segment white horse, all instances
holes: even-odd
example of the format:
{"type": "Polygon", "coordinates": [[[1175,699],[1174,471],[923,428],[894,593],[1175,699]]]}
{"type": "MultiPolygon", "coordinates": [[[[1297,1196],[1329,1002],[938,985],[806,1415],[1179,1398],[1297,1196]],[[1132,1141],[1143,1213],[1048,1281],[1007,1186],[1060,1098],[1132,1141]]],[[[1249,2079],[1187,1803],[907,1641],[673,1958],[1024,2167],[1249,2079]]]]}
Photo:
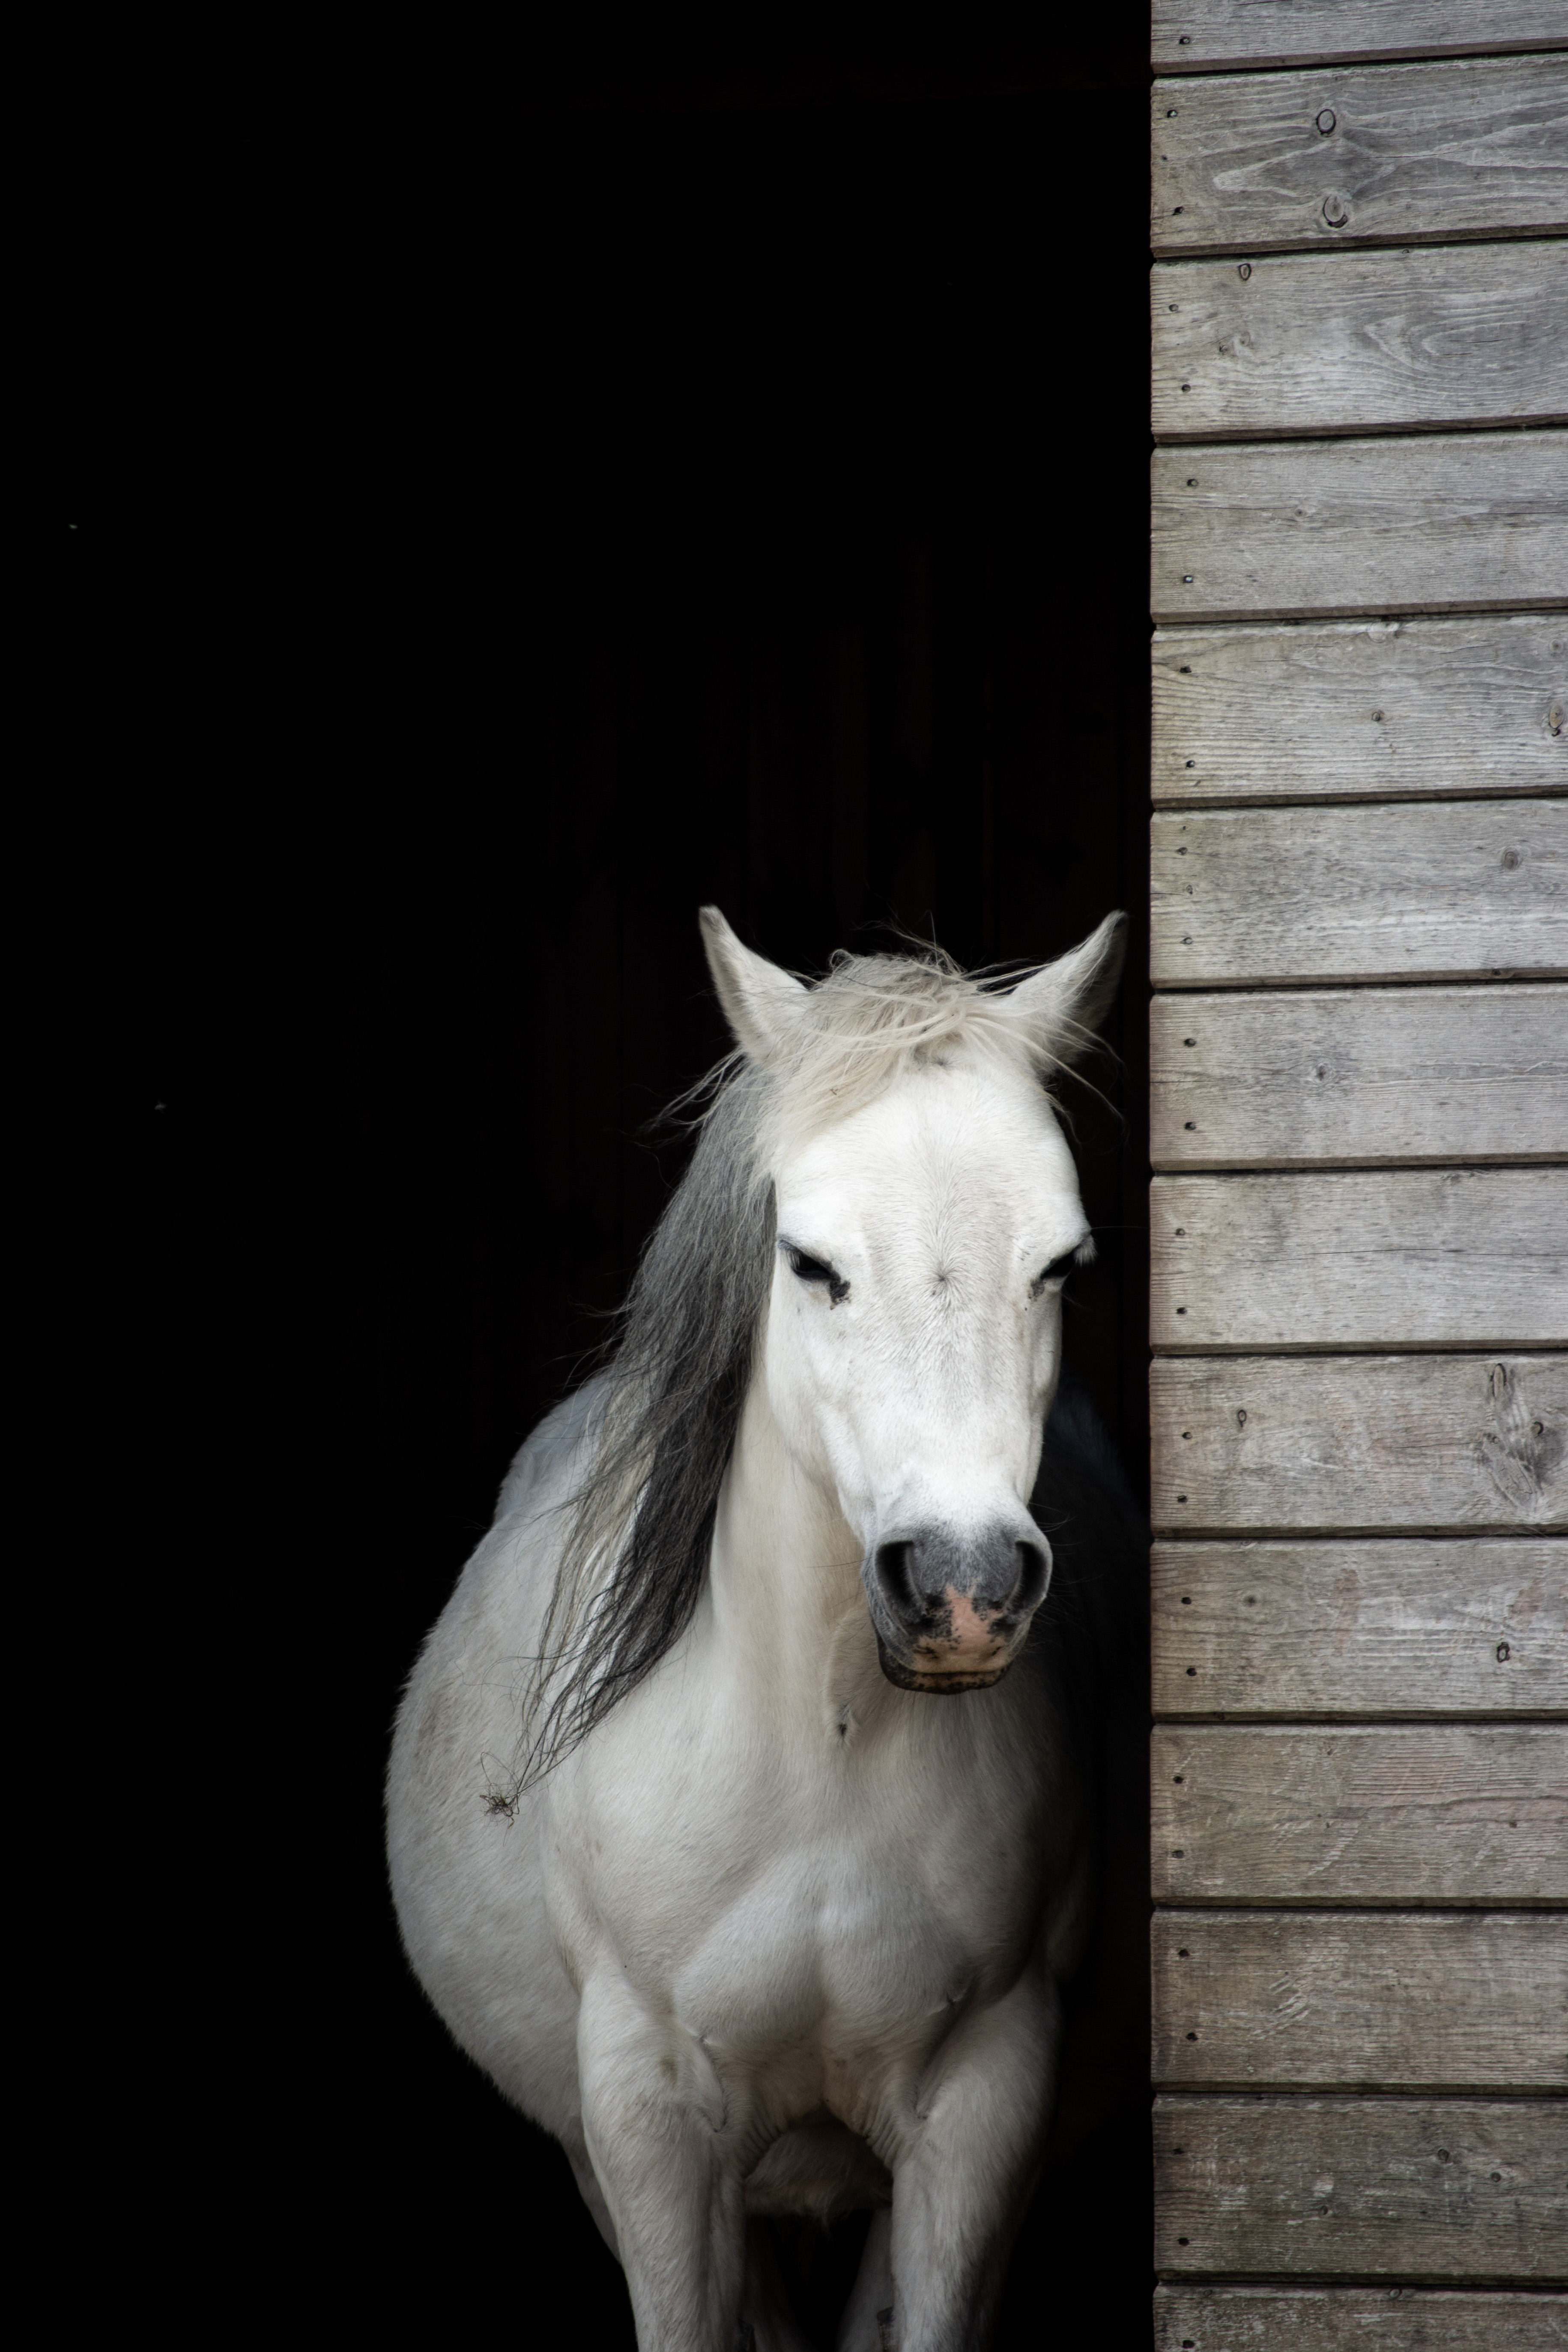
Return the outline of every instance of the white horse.
{"type": "Polygon", "coordinates": [[[875,2214],[838,2339],[841,2352],[964,2352],[985,2342],[1050,2114],[1063,1984],[1087,1932],[1091,1836],[1088,1780],[1049,1640],[1028,1634],[1051,1575],[1051,1549],[1029,1506],[1058,1373],[1063,1283],[1093,1252],[1071,1155],[1042,1081],[1077,1055],[1115,991],[1121,918],[1009,991],[966,978],[944,959],[841,958],[811,990],[744,948],[712,908],[701,917],[713,979],[741,1052],[707,1115],[693,1163],[644,1257],[610,1369],[547,1419],[517,1456],[495,1517],[417,1663],[398,1717],[387,1794],[392,1884],[409,1959],[448,2029],[514,2103],[563,2142],[585,2200],[626,2271],[642,2352],[789,2352],[801,2345],[762,2216],[875,2214]]]}

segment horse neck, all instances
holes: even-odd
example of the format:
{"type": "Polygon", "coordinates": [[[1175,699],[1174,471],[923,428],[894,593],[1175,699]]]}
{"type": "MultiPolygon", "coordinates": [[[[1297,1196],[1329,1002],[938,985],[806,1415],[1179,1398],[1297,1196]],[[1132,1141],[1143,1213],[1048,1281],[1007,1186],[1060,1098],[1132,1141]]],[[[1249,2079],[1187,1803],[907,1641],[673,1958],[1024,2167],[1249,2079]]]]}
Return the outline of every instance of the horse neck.
{"type": "Polygon", "coordinates": [[[773,1412],[763,1379],[753,1373],[717,1512],[710,1577],[712,1634],[730,1664],[787,1715],[832,1704],[829,1687],[837,1662],[858,1628],[873,1660],[874,1644],[859,1576],[859,1544],[836,1503],[790,1454],[773,1412]]]}

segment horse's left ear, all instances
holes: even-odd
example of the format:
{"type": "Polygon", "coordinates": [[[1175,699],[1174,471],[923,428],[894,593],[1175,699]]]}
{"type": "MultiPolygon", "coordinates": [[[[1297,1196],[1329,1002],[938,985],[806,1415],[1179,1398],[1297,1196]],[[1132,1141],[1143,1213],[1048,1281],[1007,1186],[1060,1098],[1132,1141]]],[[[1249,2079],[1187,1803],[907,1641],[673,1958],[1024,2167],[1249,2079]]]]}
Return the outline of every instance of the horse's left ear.
{"type": "Polygon", "coordinates": [[[742,945],[717,906],[700,908],[699,919],[709,966],[721,1006],[737,1043],[751,1059],[764,1068],[773,1067],[790,1053],[801,1007],[808,992],[800,981],[742,945]]]}
{"type": "Polygon", "coordinates": [[[1110,915],[1082,944],[1024,981],[1002,1002],[1014,1015],[1028,1026],[1045,1053],[1058,1064],[1077,1060],[1092,1045],[1092,1035],[1110,1010],[1120,980],[1125,950],[1126,916],[1120,912],[1110,915]]]}

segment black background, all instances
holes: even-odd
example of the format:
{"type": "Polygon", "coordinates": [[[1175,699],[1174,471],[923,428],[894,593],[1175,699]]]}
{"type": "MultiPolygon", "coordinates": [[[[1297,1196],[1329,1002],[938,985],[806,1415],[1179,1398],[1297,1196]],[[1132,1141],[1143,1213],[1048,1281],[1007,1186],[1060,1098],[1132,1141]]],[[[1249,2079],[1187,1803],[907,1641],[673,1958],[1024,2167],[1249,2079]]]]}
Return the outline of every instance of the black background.
{"type": "MultiPolygon", "coordinates": [[[[147,1093],[163,1371],[136,1369],[156,1419],[162,1588],[199,1635],[145,1734],[178,1966],[157,2033],[197,2063],[153,2068],[250,2291],[377,2321],[512,2324],[526,2342],[631,2343],[624,2291],[558,2157],[451,2048],[398,1957],[380,1864],[379,1784],[397,1687],[488,1514],[509,1454],[597,1339],[683,1157],[646,1124],[725,1048],[694,921],[712,898],[752,946],[805,971],[901,924],[973,963],[1058,954],[1119,904],[1133,916],[1122,1007],[1074,1115],[1100,1260],[1069,1318],[1068,1348],[1139,1482],[1146,1457],[1142,929],[1146,815],[1146,42],[1143,12],[1116,5],[1078,44],[761,42],[421,62],[325,84],[260,73],[222,120],[124,150],[78,222],[85,323],[70,393],[74,518],[64,561],[69,749],[107,804],[137,988],[115,1004],[147,1093]]],[[[1147,2062],[1131,2034],[1092,2058],[1106,2113],[1065,2142],[1020,2244],[1003,2343],[1148,2341],[1147,2062]]],[[[1141,1913],[1121,1958],[1142,1970],[1141,1913]]]]}

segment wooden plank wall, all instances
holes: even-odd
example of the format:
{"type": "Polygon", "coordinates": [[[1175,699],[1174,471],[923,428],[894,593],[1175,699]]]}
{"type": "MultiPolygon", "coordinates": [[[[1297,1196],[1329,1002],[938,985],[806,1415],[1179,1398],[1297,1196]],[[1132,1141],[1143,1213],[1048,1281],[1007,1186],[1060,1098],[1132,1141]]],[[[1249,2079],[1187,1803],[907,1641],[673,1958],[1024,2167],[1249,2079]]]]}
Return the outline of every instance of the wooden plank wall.
{"type": "Polygon", "coordinates": [[[1153,110],[1152,1423],[1154,1709],[1152,1774],[1157,2299],[1160,2352],[1363,2346],[1523,2352],[1568,2344],[1568,54],[1566,0],[1155,0],[1153,110]]]}

